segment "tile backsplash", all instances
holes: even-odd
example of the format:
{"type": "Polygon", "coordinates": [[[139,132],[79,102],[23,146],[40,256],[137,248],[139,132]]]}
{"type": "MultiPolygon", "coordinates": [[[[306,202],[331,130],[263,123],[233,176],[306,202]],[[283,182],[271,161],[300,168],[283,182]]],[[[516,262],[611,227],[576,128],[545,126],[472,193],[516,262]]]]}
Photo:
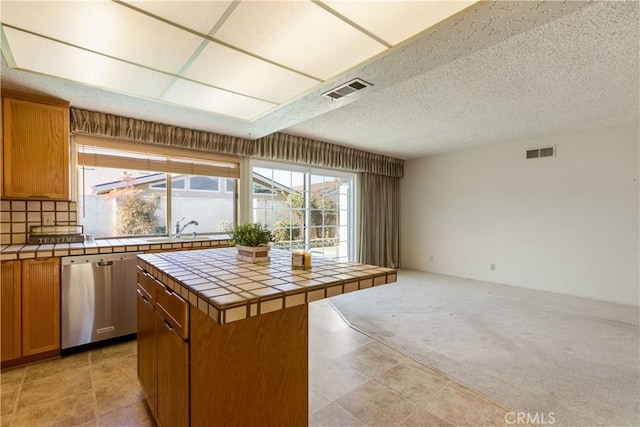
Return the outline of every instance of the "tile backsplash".
{"type": "Polygon", "coordinates": [[[27,244],[29,231],[31,226],[45,225],[45,219],[53,217],[55,225],[67,226],[72,225],[77,225],[77,203],[65,201],[45,201],[23,200],[1,200],[0,221],[0,243],[4,245],[15,244],[27,244]]]}

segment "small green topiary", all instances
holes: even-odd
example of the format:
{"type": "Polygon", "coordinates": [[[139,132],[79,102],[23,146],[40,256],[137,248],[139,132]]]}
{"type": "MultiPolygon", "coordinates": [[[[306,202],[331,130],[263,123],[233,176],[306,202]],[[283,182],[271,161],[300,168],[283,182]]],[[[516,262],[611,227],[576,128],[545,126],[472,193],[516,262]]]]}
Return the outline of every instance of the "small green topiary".
{"type": "Polygon", "coordinates": [[[231,240],[237,245],[252,247],[265,246],[272,242],[276,241],[274,234],[264,225],[259,222],[255,223],[248,223],[240,224],[227,230],[231,237],[231,240]]]}

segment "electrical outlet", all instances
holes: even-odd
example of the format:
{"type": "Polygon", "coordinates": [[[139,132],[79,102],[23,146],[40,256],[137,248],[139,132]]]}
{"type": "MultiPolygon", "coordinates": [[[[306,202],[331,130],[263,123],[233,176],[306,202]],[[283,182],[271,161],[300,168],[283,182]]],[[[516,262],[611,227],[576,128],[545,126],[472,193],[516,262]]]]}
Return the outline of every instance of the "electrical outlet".
{"type": "Polygon", "coordinates": [[[490,270],[495,271],[495,264],[493,263],[491,264],[490,265],[490,270]]]}
{"type": "Polygon", "coordinates": [[[42,215],[42,219],[43,225],[54,225],[55,221],[55,212],[43,212],[42,215]]]}

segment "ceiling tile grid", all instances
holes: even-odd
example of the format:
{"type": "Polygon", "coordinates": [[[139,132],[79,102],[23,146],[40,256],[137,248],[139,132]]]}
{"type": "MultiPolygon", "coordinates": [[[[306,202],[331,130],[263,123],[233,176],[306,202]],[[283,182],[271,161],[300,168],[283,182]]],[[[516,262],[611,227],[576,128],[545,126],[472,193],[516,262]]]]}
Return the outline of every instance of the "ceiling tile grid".
{"type": "Polygon", "coordinates": [[[286,2],[280,1],[268,1],[266,2],[241,2],[214,36],[220,40],[244,50],[321,80],[325,80],[383,51],[386,47],[311,2],[301,1],[286,2]]]}
{"type": "Polygon", "coordinates": [[[326,81],[388,50],[390,46],[397,44],[472,3],[468,1],[455,2],[455,6],[444,7],[448,2],[425,2],[359,2],[357,7],[338,2],[286,1],[161,1],[76,1],[2,1],[3,47],[11,66],[113,90],[246,120],[254,120],[272,110],[273,104],[284,104],[305,95],[326,81]],[[47,57],[45,46],[50,49],[52,42],[61,44],[54,49],[59,57],[50,65],[35,57],[47,57]],[[138,89],[124,79],[134,76],[147,78],[152,83],[138,89]],[[31,54],[22,52],[24,39],[30,37],[31,54]],[[181,77],[189,81],[177,84],[173,77],[181,77]],[[176,93],[177,87],[190,88],[182,94],[176,93]],[[159,91],[156,86],[166,82],[164,90],[159,91]],[[244,111],[238,110],[242,104],[248,108],[244,111]]]}
{"type": "Polygon", "coordinates": [[[145,68],[72,47],[68,45],[41,38],[25,32],[6,27],[3,31],[12,48],[12,54],[18,64],[28,64],[30,70],[43,74],[53,75],[66,79],[104,88],[148,98],[158,99],[173,79],[170,75],[155,72],[145,68]],[[35,50],[32,46],[39,46],[35,50]]]}
{"type": "MultiPolygon", "coordinates": [[[[112,2],[98,1],[65,2],[57,1],[44,2],[38,1],[18,2],[14,1],[2,1],[2,23],[6,24],[81,48],[169,73],[177,73],[201,43],[202,38],[112,2]]],[[[38,45],[34,44],[32,48],[37,49],[38,45]]]]}
{"type": "Polygon", "coordinates": [[[183,74],[187,78],[239,93],[243,93],[264,100],[276,103],[282,103],[316,86],[319,81],[291,71],[217,43],[209,42],[203,50],[183,74]]]}
{"type": "Polygon", "coordinates": [[[210,1],[151,1],[147,0],[137,1],[126,0],[120,3],[131,5],[136,8],[144,11],[152,15],[193,30],[201,34],[208,34],[213,29],[215,25],[224,15],[233,2],[220,0],[210,1]]]}
{"type": "Polygon", "coordinates": [[[183,79],[177,79],[174,85],[171,86],[162,98],[164,100],[175,103],[237,118],[243,120],[249,120],[253,117],[266,113],[269,110],[276,106],[276,104],[240,95],[234,94],[230,92],[203,85],[183,79]]]}

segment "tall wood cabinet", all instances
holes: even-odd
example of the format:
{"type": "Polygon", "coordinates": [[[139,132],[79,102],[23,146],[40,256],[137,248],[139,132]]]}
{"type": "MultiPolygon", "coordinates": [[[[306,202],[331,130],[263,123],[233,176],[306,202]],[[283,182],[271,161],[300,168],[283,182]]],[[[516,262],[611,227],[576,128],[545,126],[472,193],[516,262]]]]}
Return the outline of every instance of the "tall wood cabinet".
{"type": "Polygon", "coordinates": [[[70,127],[69,114],[69,103],[65,101],[3,91],[3,197],[8,198],[26,199],[30,198],[39,199],[69,200],[69,131],[70,127]]]}
{"type": "Polygon", "coordinates": [[[47,259],[32,259],[20,261],[1,261],[2,282],[0,298],[2,313],[1,359],[4,366],[51,356],[60,352],[60,258],[49,258],[47,259]]]}

